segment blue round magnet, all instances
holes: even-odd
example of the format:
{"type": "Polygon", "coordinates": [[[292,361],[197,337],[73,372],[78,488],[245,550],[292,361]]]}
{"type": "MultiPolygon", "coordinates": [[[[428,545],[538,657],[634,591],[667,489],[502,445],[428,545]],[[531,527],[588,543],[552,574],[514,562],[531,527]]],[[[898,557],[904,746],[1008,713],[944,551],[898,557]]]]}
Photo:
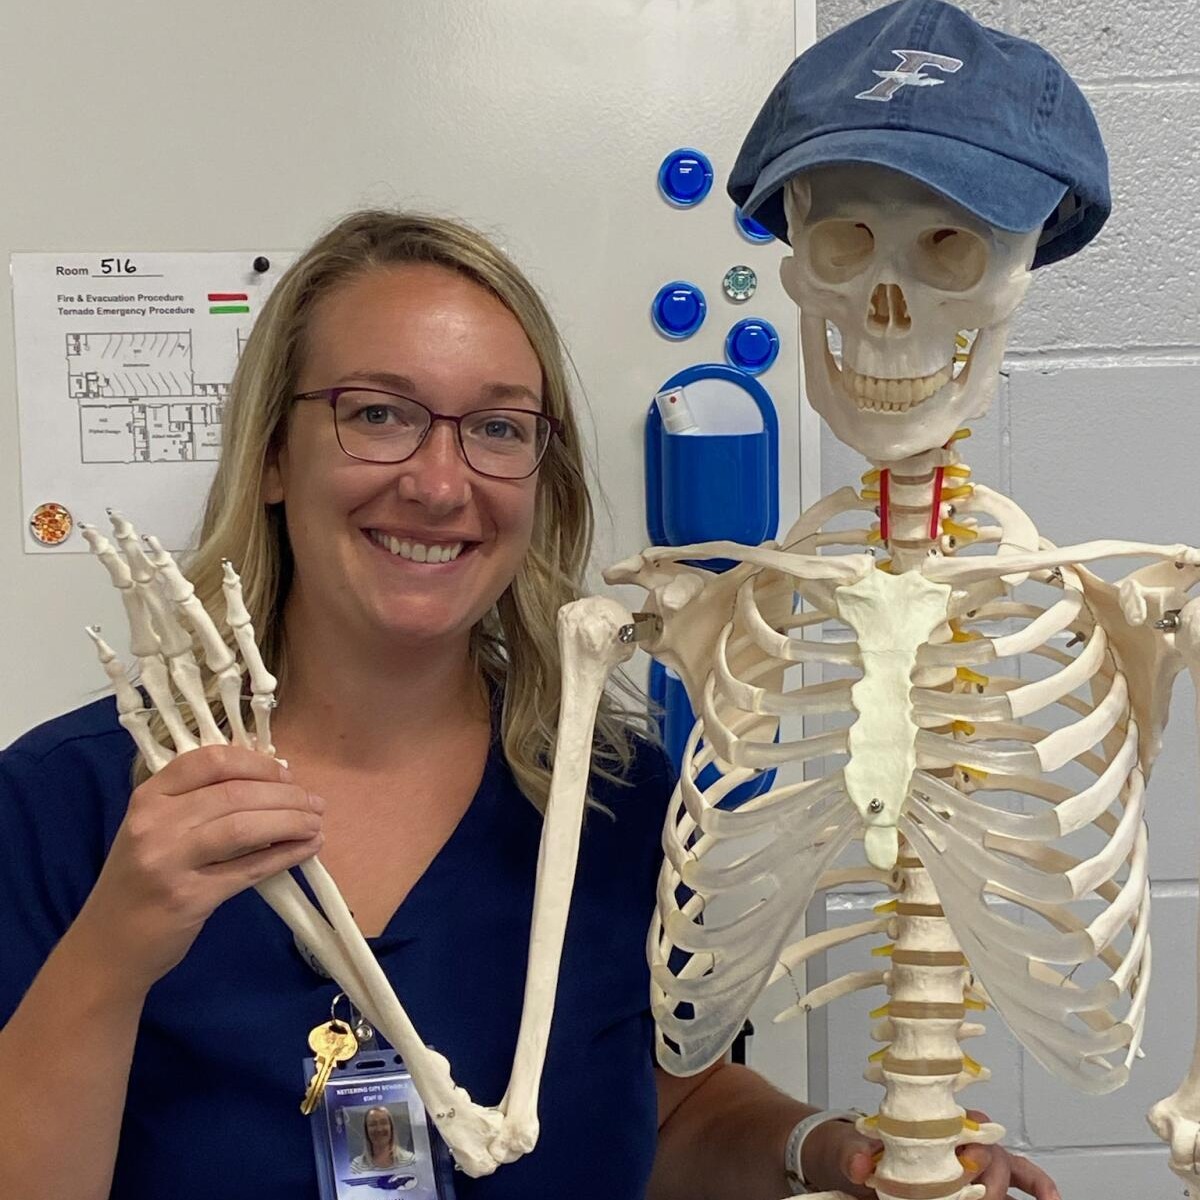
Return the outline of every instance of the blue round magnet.
{"type": "Polygon", "coordinates": [[[735,222],[740,233],[750,241],[758,243],[768,243],[775,239],[770,230],[752,218],[744,215],[740,207],[735,206],[734,211],[735,222]]]}
{"type": "Polygon", "coordinates": [[[672,204],[682,207],[689,207],[700,203],[708,194],[712,186],[714,175],[710,160],[701,152],[687,147],[672,151],[663,161],[658,171],[658,185],[663,196],[672,204]]]}
{"type": "Polygon", "coordinates": [[[778,333],[768,321],[758,318],[748,318],[738,322],[730,329],[725,342],[725,357],[730,364],[751,375],[762,374],[773,364],[779,352],[780,342],[778,333]]]}
{"type": "Polygon", "coordinates": [[[657,329],[666,337],[678,340],[688,338],[700,328],[706,316],[707,304],[702,291],[693,284],[683,281],[674,281],[660,288],[653,301],[651,311],[652,319],[657,329]]]}

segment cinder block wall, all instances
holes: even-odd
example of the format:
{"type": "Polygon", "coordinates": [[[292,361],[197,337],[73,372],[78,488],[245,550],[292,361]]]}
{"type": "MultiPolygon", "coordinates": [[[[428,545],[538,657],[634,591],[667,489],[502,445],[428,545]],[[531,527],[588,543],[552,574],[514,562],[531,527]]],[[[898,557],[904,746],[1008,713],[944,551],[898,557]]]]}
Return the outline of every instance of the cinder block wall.
{"type": "MultiPolygon", "coordinates": [[[[1197,0],[979,0],[966,6],[983,22],[1036,40],[1058,56],[1094,105],[1110,153],[1115,213],[1098,239],[1077,258],[1039,272],[1016,325],[997,403],[965,448],[976,477],[1013,495],[1048,538],[1060,544],[1104,536],[1200,543],[1200,30],[1197,0]]],[[[1144,1058],[1126,1089],[1099,1099],[1080,1096],[1053,1080],[998,1027],[970,1048],[993,1071],[993,1081],[964,1096],[1010,1128],[1009,1141],[1052,1170],[1067,1200],[1176,1197],[1182,1190],[1143,1115],[1153,1101],[1171,1092],[1188,1067],[1195,1028],[1197,879],[1200,868],[1200,795],[1193,697],[1185,679],[1177,688],[1171,726],[1149,788],[1154,958],[1144,1058]]],[[[812,1081],[833,1103],[877,1104],[877,1089],[860,1081],[872,993],[828,1015],[827,1078],[812,1081]]],[[[822,448],[823,491],[858,481],[862,461],[826,433],[822,448]]],[[[821,36],[877,6],[864,0],[817,0],[821,36]]],[[[829,898],[829,924],[856,921],[875,898],[849,894],[829,898]]],[[[828,963],[831,976],[849,968],[848,960],[828,963]]]]}

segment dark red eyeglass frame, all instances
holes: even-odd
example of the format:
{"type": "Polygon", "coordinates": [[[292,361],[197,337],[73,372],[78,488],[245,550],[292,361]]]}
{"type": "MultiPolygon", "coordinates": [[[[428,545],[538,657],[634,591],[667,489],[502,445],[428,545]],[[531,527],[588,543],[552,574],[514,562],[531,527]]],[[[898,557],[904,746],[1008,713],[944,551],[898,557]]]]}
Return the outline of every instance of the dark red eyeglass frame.
{"type": "Polygon", "coordinates": [[[562,437],[563,423],[557,418],[527,409],[506,408],[502,406],[490,406],[457,416],[437,413],[412,397],[405,394],[372,387],[352,385],[321,389],[294,395],[292,400],[327,400],[334,417],[335,436],[343,453],[357,461],[388,465],[407,461],[417,453],[437,421],[448,421],[454,425],[461,455],[468,468],[485,477],[506,480],[518,480],[528,478],[538,470],[550,445],[549,437],[532,469],[523,475],[496,475],[479,470],[469,459],[462,436],[461,422],[479,412],[509,412],[536,417],[548,424],[551,436],[562,437]],[[429,424],[410,453],[403,458],[390,460],[365,459],[348,451],[342,442],[336,419],[336,407],[339,396],[349,392],[362,392],[404,400],[419,407],[430,416],[429,424]]]}

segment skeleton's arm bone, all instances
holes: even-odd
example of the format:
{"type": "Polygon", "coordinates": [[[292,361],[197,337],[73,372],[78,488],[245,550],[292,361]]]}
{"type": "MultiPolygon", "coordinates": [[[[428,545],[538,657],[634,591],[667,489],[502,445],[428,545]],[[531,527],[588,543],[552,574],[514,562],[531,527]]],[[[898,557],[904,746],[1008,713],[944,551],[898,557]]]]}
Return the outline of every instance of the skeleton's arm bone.
{"type": "MultiPolygon", "coordinates": [[[[1158,1136],[1170,1145],[1172,1169],[1198,1190],[1188,1195],[1200,1194],[1200,1029],[1198,1029],[1192,1057],[1187,1073],[1174,1092],[1154,1105],[1148,1115],[1148,1120],[1158,1136]]],[[[1200,733],[1200,599],[1192,599],[1180,610],[1174,630],[1168,634],[1172,650],[1181,655],[1191,677],[1196,695],[1195,724],[1200,733]]]]}
{"type": "Polygon", "coordinates": [[[568,910],[575,873],[591,764],[593,729],[604,686],[613,669],[633,655],[635,644],[621,640],[621,630],[632,623],[632,613],[610,598],[594,597],[568,604],[559,611],[557,623],[562,663],[562,696],[551,786],[539,854],[524,1002],[512,1075],[506,1097],[505,1134],[524,1149],[532,1148],[538,1131],[537,1097],[549,1036],[568,910]]]}
{"type": "MultiPolygon", "coordinates": [[[[474,1175],[485,1174],[513,1156],[510,1145],[497,1137],[503,1114],[473,1103],[469,1095],[452,1081],[447,1060],[423,1045],[350,917],[334,886],[322,874],[309,874],[338,929],[330,925],[286,874],[258,885],[257,890],[330,971],[369,1019],[373,1018],[405,1058],[415,1084],[463,1168],[474,1175]]],[[[155,689],[146,686],[159,709],[169,735],[181,730],[175,751],[197,748],[171,693],[161,655],[178,648],[178,655],[192,657],[191,639],[173,616],[158,625],[169,632],[169,645],[160,644],[151,623],[149,597],[153,596],[160,607],[171,600],[153,591],[155,567],[143,553],[129,525],[113,513],[113,526],[121,531],[140,572],[152,573],[140,586],[106,541],[89,528],[84,535],[121,591],[133,633],[141,638],[147,654],[138,662],[156,677],[155,689]]],[[[147,756],[147,762],[164,764],[174,757],[165,747],[152,748],[154,740],[147,726],[131,710],[126,724],[147,756]]],[[[107,674],[122,670],[110,650],[97,638],[97,647],[107,674]]],[[[222,744],[226,742],[204,697],[206,716],[222,744]]],[[[259,746],[269,745],[268,703],[261,712],[265,732],[259,746]]],[[[126,679],[126,688],[117,690],[127,699],[136,694],[126,679]]],[[[305,865],[308,872],[321,872],[315,858],[305,865]]],[[[241,588],[235,573],[231,582],[236,594],[241,588]]]]}

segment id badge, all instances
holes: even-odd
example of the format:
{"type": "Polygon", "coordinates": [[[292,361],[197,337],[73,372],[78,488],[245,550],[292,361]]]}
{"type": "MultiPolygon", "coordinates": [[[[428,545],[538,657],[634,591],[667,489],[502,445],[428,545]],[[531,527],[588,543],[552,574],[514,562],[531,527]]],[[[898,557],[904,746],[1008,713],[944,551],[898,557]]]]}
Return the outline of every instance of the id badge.
{"type": "MultiPolygon", "coordinates": [[[[378,1197],[398,1196],[408,1200],[454,1200],[453,1163],[448,1149],[431,1121],[400,1056],[390,1049],[361,1051],[333,1071],[311,1118],[320,1200],[373,1200],[378,1197]]],[[[311,1078],[316,1068],[316,1059],[305,1059],[305,1081],[311,1078]]]]}

